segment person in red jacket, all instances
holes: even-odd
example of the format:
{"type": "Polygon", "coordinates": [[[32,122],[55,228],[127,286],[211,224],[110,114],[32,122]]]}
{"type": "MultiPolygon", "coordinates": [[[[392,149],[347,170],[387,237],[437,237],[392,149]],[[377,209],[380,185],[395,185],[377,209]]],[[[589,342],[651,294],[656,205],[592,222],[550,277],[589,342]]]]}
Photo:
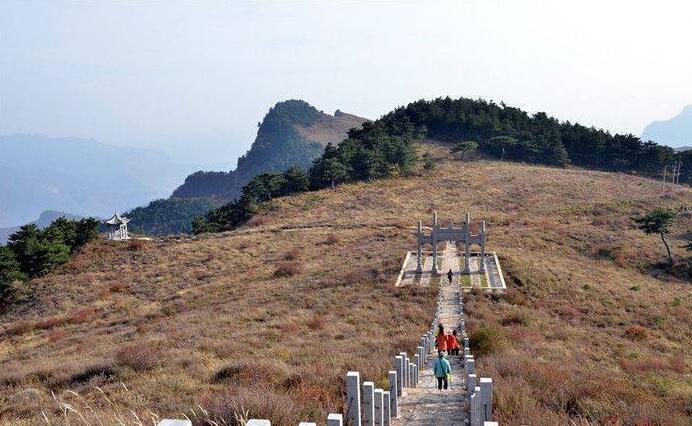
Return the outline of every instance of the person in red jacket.
{"type": "Polygon", "coordinates": [[[435,345],[438,351],[446,351],[448,350],[447,341],[447,337],[444,330],[444,326],[440,323],[438,327],[438,332],[436,336],[435,343],[435,345]]]}
{"type": "Polygon", "coordinates": [[[452,334],[447,335],[447,346],[451,355],[459,355],[460,349],[459,340],[458,342],[457,335],[457,331],[453,330],[452,334]]]}

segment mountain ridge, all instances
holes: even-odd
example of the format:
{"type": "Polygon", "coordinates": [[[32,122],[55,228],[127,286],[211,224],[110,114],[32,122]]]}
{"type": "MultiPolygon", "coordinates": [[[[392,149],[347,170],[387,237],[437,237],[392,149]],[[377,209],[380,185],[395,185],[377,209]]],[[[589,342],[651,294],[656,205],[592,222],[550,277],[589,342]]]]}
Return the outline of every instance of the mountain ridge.
{"type": "Polygon", "coordinates": [[[206,197],[230,200],[237,196],[245,183],[260,173],[272,171],[283,171],[294,165],[307,169],[311,164],[312,160],[318,157],[328,143],[337,144],[346,138],[348,130],[360,127],[367,119],[337,110],[334,115],[326,114],[303,100],[291,99],[276,104],[270,109],[259,124],[257,135],[250,149],[238,159],[236,168],[227,172],[213,172],[198,171],[188,176],[183,184],[174,191],[171,198],[195,198],[206,197]]]}

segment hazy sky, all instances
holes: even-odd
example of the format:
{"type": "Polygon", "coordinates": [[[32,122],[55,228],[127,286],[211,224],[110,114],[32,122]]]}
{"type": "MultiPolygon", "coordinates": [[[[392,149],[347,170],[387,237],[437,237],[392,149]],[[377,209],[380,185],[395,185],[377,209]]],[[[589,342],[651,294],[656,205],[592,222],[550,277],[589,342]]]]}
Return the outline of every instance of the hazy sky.
{"type": "Polygon", "coordinates": [[[250,147],[259,120],[276,101],[299,97],[330,113],[337,108],[371,118],[415,99],[442,96],[482,97],[616,131],[638,133],[652,120],[670,118],[692,101],[692,1],[473,1],[416,3],[406,2],[353,2],[109,1],[0,1],[0,134],[22,132],[94,138],[107,143],[161,148],[181,159],[235,167],[235,158],[250,147]]]}

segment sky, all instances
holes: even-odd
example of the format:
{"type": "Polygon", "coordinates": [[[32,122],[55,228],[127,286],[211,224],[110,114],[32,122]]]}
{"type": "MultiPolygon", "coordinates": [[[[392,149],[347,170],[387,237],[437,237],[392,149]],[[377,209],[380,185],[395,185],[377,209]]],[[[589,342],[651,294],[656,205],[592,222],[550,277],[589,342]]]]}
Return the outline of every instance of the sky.
{"type": "Polygon", "coordinates": [[[331,114],[336,108],[374,119],[396,107],[417,99],[443,96],[493,99],[534,112],[543,110],[560,119],[638,135],[650,121],[671,118],[692,102],[691,1],[510,1],[488,0],[445,2],[364,1],[332,2],[286,1],[265,2],[148,0],[36,1],[0,0],[0,134],[25,133],[92,138],[105,143],[162,149],[178,160],[204,164],[207,168],[230,169],[254,140],[257,124],[272,105],[283,99],[300,98],[331,114]]]}

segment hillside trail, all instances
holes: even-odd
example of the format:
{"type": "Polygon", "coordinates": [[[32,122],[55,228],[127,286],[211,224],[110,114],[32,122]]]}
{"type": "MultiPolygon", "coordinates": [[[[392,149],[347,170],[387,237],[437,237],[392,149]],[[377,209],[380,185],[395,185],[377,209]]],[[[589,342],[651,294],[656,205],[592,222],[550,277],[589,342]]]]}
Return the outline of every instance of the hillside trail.
{"type": "MultiPolygon", "coordinates": [[[[404,397],[399,400],[399,417],[391,420],[392,426],[414,425],[427,426],[440,426],[463,425],[468,418],[463,408],[466,396],[463,369],[460,356],[448,356],[452,372],[450,389],[441,391],[437,389],[437,382],[433,372],[433,367],[437,357],[437,352],[429,355],[425,367],[421,372],[418,387],[407,389],[404,397]]],[[[454,271],[455,275],[450,286],[446,277],[440,280],[440,298],[438,302],[439,309],[437,316],[439,323],[444,325],[446,330],[458,330],[463,316],[461,305],[459,282],[458,277],[460,267],[450,268],[458,260],[457,247],[453,244],[448,244],[443,253],[443,264],[454,271]]]]}

